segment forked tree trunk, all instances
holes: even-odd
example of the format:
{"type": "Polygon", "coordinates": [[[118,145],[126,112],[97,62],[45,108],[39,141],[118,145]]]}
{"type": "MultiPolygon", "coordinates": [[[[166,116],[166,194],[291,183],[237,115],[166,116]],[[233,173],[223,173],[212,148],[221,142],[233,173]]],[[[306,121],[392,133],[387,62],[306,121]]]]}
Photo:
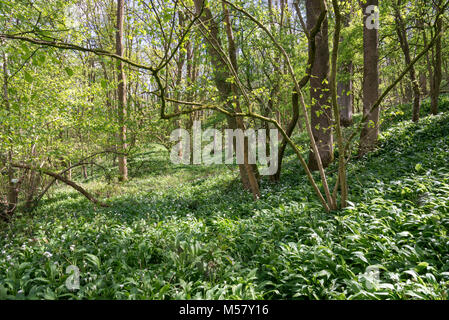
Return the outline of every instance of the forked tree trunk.
{"type": "MultiPolygon", "coordinates": [[[[302,19],[302,14],[298,3],[293,3],[297,14],[300,19],[302,27],[305,33],[308,33],[308,39],[309,55],[307,63],[308,68],[307,68],[304,76],[298,84],[300,89],[302,89],[309,82],[312,69],[316,56],[316,42],[315,40],[321,28],[326,15],[325,7],[322,1],[321,3],[322,6],[320,16],[313,28],[313,32],[310,32],[302,19]]],[[[297,123],[298,124],[299,130],[302,131],[301,121],[299,121],[300,115],[300,111],[299,96],[296,88],[293,88],[292,99],[292,117],[286,129],[286,135],[290,138],[292,135],[297,123]]],[[[288,144],[287,138],[283,137],[279,147],[277,172],[274,175],[270,177],[272,181],[278,182],[280,178],[285,150],[288,144]]],[[[302,117],[305,117],[304,113],[302,117]]]]}
{"type": "MultiPolygon", "coordinates": [[[[207,46],[207,51],[211,58],[211,62],[214,67],[214,80],[222,101],[227,105],[227,109],[233,112],[241,112],[240,107],[234,108],[232,96],[237,96],[235,88],[227,81],[231,76],[228,67],[221,56],[219,50],[222,46],[220,38],[220,31],[218,23],[215,20],[209,8],[203,6],[203,0],[194,0],[197,14],[203,8],[203,14],[200,21],[206,28],[202,28],[207,46]]],[[[247,163],[248,155],[248,141],[245,137],[244,150],[244,164],[239,164],[240,175],[244,188],[251,191],[255,199],[260,197],[257,165],[252,165],[247,163]]],[[[229,15],[225,14],[228,20],[226,33],[228,38],[228,51],[232,66],[237,69],[236,48],[233,39],[232,30],[229,21],[229,15]]],[[[231,129],[237,129],[246,130],[242,119],[228,117],[228,124],[231,129]]]]}
{"type": "MultiPolygon", "coordinates": [[[[249,141],[247,136],[245,136],[243,149],[244,153],[244,165],[240,164],[239,167],[241,175],[245,188],[252,191],[253,195],[256,199],[260,197],[259,182],[259,174],[257,165],[253,164],[249,164],[249,141]]],[[[232,67],[233,67],[236,73],[238,72],[237,51],[229,12],[225,4],[222,1],[225,21],[225,27],[228,43],[228,51],[232,67]]],[[[239,92],[237,87],[235,84],[231,84],[231,91],[235,98],[234,102],[237,112],[241,112],[240,105],[238,99],[239,92]]],[[[246,128],[243,119],[239,117],[235,118],[236,128],[244,131],[246,128]]]]}

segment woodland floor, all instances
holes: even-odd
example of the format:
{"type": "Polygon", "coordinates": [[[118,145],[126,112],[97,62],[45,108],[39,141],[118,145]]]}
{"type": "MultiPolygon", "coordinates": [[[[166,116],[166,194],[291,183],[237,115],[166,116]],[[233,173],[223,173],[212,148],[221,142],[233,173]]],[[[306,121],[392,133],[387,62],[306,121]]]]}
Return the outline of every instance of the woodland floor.
{"type": "MultiPolygon", "coordinates": [[[[281,183],[273,184],[264,179],[261,185],[262,198],[254,203],[250,194],[242,192],[236,168],[227,167],[172,166],[164,149],[153,147],[130,160],[130,181],[125,184],[105,181],[99,173],[88,181],[81,181],[85,187],[107,201],[109,208],[97,208],[71,189],[61,187],[54,189],[34,213],[18,213],[11,224],[0,226],[0,298],[21,299],[293,299],[448,299],[449,289],[449,97],[442,97],[441,115],[424,117],[417,125],[405,120],[410,118],[409,106],[403,106],[387,111],[378,150],[362,159],[352,161],[349,168],[350,192],[350,206],[344,210],[328,214],[323,211],[293,154],[287,153],[281,183]],[[70,292],[66,287],[66,267],[76,265],[81,271],[80,291],[70,292]],[[366,273],[367,269],[379,270],[379,279],[375,280],[366,273]]],[[[305,141],[305,137],[299,134],[297,142],[305,141]]],[[[421,114],[428,113],[428,101],[421,114]]]]}

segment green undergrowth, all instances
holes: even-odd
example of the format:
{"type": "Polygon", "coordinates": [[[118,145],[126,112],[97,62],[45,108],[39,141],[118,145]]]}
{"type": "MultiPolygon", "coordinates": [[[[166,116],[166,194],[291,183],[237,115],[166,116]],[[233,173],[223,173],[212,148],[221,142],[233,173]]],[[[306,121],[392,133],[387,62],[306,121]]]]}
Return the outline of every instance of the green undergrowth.
{"type": "Polygon", "coordinates": [[[172,166],[162,150],[153,150],[134,158],[130,181],[122,185],[97,179],[84,184],[89,190],[106,199],[110,208],[97,208],[69,188],[57,188],[33,214],[19,213],[9,226],[2,226],[0,241],[0,298],[17,299],[440,299],[448,299],[449,268],[449,112],[427,117],[414,125],[400,107],[385,122],[378,149],[362,159],[352,161],[349,167],[350,205],[345,210],[329,213],[324,212],[293,155],[287,157],[281,183],[274,184],[265,179],[261,183],[261,199],[254,203],[250,194],[242,191],[235,167],[172,166]],[[66,268],[72,264],[80,269],[80,290],[69,291],[65,284],[67,279],[66,268]]]}

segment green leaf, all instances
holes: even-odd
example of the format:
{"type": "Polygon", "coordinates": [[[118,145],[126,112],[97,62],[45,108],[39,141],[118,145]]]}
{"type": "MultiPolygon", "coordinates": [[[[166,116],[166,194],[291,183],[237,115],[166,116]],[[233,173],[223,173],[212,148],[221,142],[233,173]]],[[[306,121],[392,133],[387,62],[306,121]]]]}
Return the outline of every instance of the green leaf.
{"type": "Polygon", "coordinates": [[[357,251],[352,253],[354,254],[353,255],[357,257],[362,261],[366,263],[368,263],[368,261],[364,255],[363,252],[357,251]]]}
{"type": "Polygon", "coordinates": [[[108,87],[108,81],[106,79],[102,79],[100,82],[103,89],[107,89],[108,87]]]}
{"type": "Polygon", "coordinates": [[[33,82],[33,78],[26,70],[24,73],[25,80],[29,83],[32,83],[33,82]]]}
{"type": "Polygon", "coordinates": [[[429,263],[425,262],[420,262],[415,270],[420,273],[426,270],[429,265],[429,263]]]}
{"type": "Polygon", "coordinates": [[[68,67],[66,67],[65,70],[69,77],[73,76],[74,73],[72,69],[68,67]]]}
{"type": "Polygon", "coordinates": [[[28,45],[24,42],[21,44],[21,48],[24,54],[28,54],[29,53],[29,49],[28,45]]]}
{"type": "Polygon", "coordinates": [[[86,253],[88,254],[85,254],[87,260],[93,264],[95,266],[99,268],[100,266],[100,259],[96,256],[92,254],[86,253]]]}
{"type": "Polygon", "coordinates": [[[37,58],[41,64],[45,63],[46,59],[46,55],[44,54],[42,54],[37,57],[37,58]]]}

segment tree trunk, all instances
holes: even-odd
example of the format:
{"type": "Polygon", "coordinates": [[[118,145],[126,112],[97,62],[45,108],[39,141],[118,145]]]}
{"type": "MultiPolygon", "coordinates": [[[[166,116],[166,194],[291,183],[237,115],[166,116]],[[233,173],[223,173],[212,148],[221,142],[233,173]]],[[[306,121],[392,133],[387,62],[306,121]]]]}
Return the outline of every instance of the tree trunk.
{"type": "MultiPolygon", "coordinates": [[[[333,138],[331,126],[332,122],[332,110],[330,106],[329,75],[329,55],[328,32],[328,21],[326,17],[322,24],[320,31],[315,38],[316,48],[316,54],[314,63],[312,68],[310,82],[310,93],[312,102],[311,111],[311,123],[313,135],[317,145],[321,158],[324,169],[333,161],[333,138]]],[[[313,0],[306,0],[307,22],[307,26],[309,33],[316,24],[321,12],[321,6],[319,1],[313,0]]],[[[309,161],[308,165],[311,170],[319,170],[316,159],[311,149],[309,156],[309,161]]]]}
{"type": "Polygon", "coordinates": [[[352,95],[353,85],[352,77],[353,71],[353,66],[352,62],[350,62],[340,68],[341,72],[345,73],[345,79],[339,81],[337,86],[338,96],[338,105],[340,106],[341,126],[349,127],[353,122],[353,93],[352,95]]]}
{"type": "MultiPolygon", "coordinates": [[[[353,79],[353,64],[350,58],[350,61],[345,61],[340,67],[340,73],[343,77],[339,80],[337,85],[338,103],[340,107],[340,121],[342,126],[349,127],[353,122],[353,79]]],[[[347,14],[344,18],[344,26],[348,28],[350,21],[350,14],[347,14]]]]}
{"type": "MultiPolygon", "coordinates": [[[[244,136],[244,164],[239,167],[245,188],[252,191],[254,198],[260,198],[259,183],[259,173],[256,164],[248,164],[249,154],[248,136],[244,136]]],[[[231,63],[236,73],[238,72],[237,49],[235,42],[229,13],[226,6],[222,1],[225,21],[225,28],[228,41],[228,51],[231,63]]],[[[236,111],[241,113],[241,111],[238,99],[238,89],[235,84],[231,84],[231,90],[235,98],[234,103],[236,106],[236,111]]],[[[243,118],[239,117],[235,118],[236,128],[243,130],[246,130],[243,118]]]]}
{"type": "Polygon", "coordinates": [[[404,101],[405,103],[409,103],[412,102],[413,99],[412,98],[413,94],[412,85],[411,79],[410,81],[409,77],[406,77],[404,81],[405,85],[405,90],[404,101]]]}
{"type": "MultiPolygon", "coordinates": [[[[119,142],[118,150],[119,152],[118,160],[119,164],[119,178],[122,182],[128,180],[128,175],[127,158],[125,155],[127,147],[126,138],[127,129],[126,126],[125,121],[127,113],[126,78],[123,62],[117,60],[118,86],[117,90],[118,102],[119,142]]],[[[122,57],[124,53],[123,42],[124,18],[124,0],[117,0],[117,15],[116,38],[116,54],[122,57]]]]}
{"type": "Polygon", "coordinates": [[[379,128],[379,122],[380,106],[371,111],[374,104],[377,100],[379,96],[379,72],[378,68],[379,54],[378,42],[379,44],[379,34],[377,28],[369,28],[369,21],[370,15],[366,13],[367,7],[371,5],[378,6],[378,0],[369,0],[364,4],[362,4],[362,8],[364,16],[364,30],[363,35],[364,57],[363,90],[363,112],[364,116],[367,116],[367,122],[362,130],[360,139],[359,154],[361,156],[373,150],[378,142],[379,128]]]}
{"type": "MultiPolygon", "coordinates": [[[[427,71],[429,75],[429,88],[430,86],[429,93],[431,98],[434,90],[434,79],[432,63],[429,52],[427,52],[426,55],[426,61],[427,71]]],[[[426,47],[428,43],[427,42],[426,30],[425,30],[423,26],[423,43],[425,47],[426,47]]]]}
{"type": "MultiPolygon", "coordinates": [[[[396,30],[402,50],[403,51],[406,65],[410,65],[412,60],[406,31],[406,27],[400,11],[401,1],[399,0],[395,9],[396,30]]],[[[413,122],[419,121],[420,106],[421,106],[420,96],[421,96],[419,83],[416,75],[415,68],[411,66],[409,73],[413,91],[413,105],[412,118],[413,122]]]]}
{"type": "MultiPolygon", "coordinates": [[[[7,152],[7,174],[8,178],[7,199],[6,216],[7,218],[11,217],[14,213],[17,207],[18,201],[18,183],[15,178],[15,170],[11,164],[13,160],[13,150],[11,146],[7,152]]],[[[8,69],[8,58],[6,53],[3,53],[3,71],[4,79],[3,90],[5,107],[8,114],[10,111],[10,104],[8,92],[8,84],[9,80],[8,69]]],[[[8,135],[10,132],[9,125],[7,129],[8,135]]]]}
{"type": "MultiPolygon", "coordinates": [[[[185,64],[186,56],[185,52],[183,50],[179,50],[179,54],[177,64],[176,85],[176,89],[175,97],[177,101],[181,100],[181,93],[179,88],[182,82],[182,78],[184,65],[185,64]]],[[[179,25],[182,29],[184,26],[184,21],[185,19],[183,14],[180,10],[178,13],[179,25]]],[[[184,151],[182,147],[182,144],[180,144],[178,152],[178,157],[182,159],[184,151]]],[[[175,119],[175,127],[177,128],[181,128],[183,122],[179,119],[175,119]]],[[[174,109],[175,112],[179,112],[180,108],[178,104],[175,104],[174,109]]]]}
{"type": "MultiPolygon", "coordinates": [[[[298,94],[293,92],[292,97],[292,101],[293,119],[297,119],[295,120],[290,122],[286,132],[289,137],[291,136],[296,125],[296,122],[298,122],[299,114],[299,101],[298,94]]],[[[281,171],[282,167],[282,163],[287,145],[287,144],[284,138],[279,149],[278,160],[278,164],[276,173],[272,176],[271,180],[275,182],[279,182],[280,180],[281,171]]],[[[269,135],[269,130],[266,129],[267,135],[268,137],[269,135]]]]}
{"type": "Polygon", "coordinates": [[[427,87],[427,76],[425,72],[426,71],[421,71],[419,75],[420,83],[420,88],[422,97],[428,96],[426,95],[428,94],[427,87]]]}
{"type": "MultiPolygon", "coordinates": [[[[26,209],[30,209],[34,206],[33,205],[35,194],[40,183],[40,175],[37,171],[30,170],[28,177],[28,190],[27,190],[25,207],[26,209]]],[[[31,148],[30,157],[32,159],[34,159],[36,155],[36,144],[33,144],[31,148]]]]}
{"type": "MultiPolygon", "coordinates": [[[[431,111],[434,115],[438,114],[438,106],[442,76],[442,55],[441,51],[442,47],[442,34],[443,18],[441,15],[436,22],[435,30],[436,34],[439,34],[435,45],[435,56],[433,64],[434,68],[433,77],[434,75],[433,86],[431,92],[431,111]]],[[[441,7],[442,1],[440,0],[437,7],[437,12],[441,7]]]]}
{"type": "MultiPolygon", "coordinates": [[[[323,24],[324,18],[318,20],[313,28],[315,32],[310,32],[302,19],[302,14],[298,3],[294,3],[295,9],[300,20],[304,32],[308,34],[308,39],[309,55],[307,63],[307,69],[304,76],[299,83],[300,90],[309,82],[316,55],[316,42],[315,40],[323,24]]],[[[294,87],[293,92],[291,96],[292,100],[292,117],[287,127],[286,132],[287,136],[290,138],[297,123],[300,131],[302,130],[301,125],[301,121],[299,121],[300,114],[299,101],[299,96],[294,87]]],[[[286,148],[288,143],[286,138],[283,137],[279,148],[277,172],[269,178],[273,181],[279,182],[282,168],[282,164],[286,148]]],[[[325,11],[320,13],[325,15],[325,11]]],[[[324,10],[324,4],[322,1],[323,8],[324,10]]],[[[270,12],[272,11],[270,6],[270,12]]],[[[269,135],[267,130],[267,136],[269,135]]]]}
{"type": "Polygon", "coordinates": [[[82,166],[82,171],[84,179],[86,179],[87,181],[88,177],[87,166],[85,165],[82,166]]]}
{"type": "MultiPolygon", "coordinates": [[[[231,76],[228,67],[221,57],[220,52],[216,49],[221,48],[220,34],[219,26],[215,20],[209,8],[205,6],[201,20],[206,28],[203,28],[207,45],[207,51],[211,58],[211,62],[214,67],[214,80],[222,101],[226,104],[228,109],[232,111],[240,112],[239,107],[235,110],[233,106],[232,95],[237,96],[235,88],[227,81],[231,76]]],[[[257,165],[251,165],[247,163],[248,147],[248,141],[245,137],[244,150],[244,164],[239,164],[240,175],[244,188],[251,191],[255,199],[259,198],[260,194],[258,182],[258,176],[257,165]]],[[[236,47],[233,38],[231,26],[229,20],[229,16],[224,9],[225,13],[225,19],[228,20],[227,25],[228,48],[229,56],[233,68],[237,71],[236,47]]],[[[240,129],[245,130],[244,124],[242,119],[228,118],[228,124],[231,129],[240,129]]],[[[198,14],[203,6],[203,0],[193,0],[198,14]]]]}

